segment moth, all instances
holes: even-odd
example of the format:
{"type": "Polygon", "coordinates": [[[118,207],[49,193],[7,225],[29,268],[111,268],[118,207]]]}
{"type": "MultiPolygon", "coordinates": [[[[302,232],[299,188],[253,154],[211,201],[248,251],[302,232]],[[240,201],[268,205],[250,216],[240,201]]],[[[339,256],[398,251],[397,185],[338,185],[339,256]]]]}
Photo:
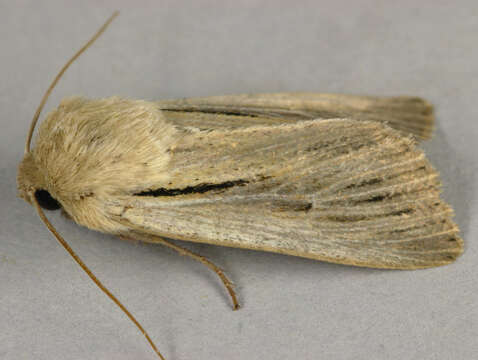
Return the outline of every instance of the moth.
{"type": "Polygon", "coordinates": [[[140,324],[88,269],[48,221],[41,209],[61,209],[73,221],[94,230],[151,243],[161,243],[204,263],[218,274],[231,296],[234,308],[239,307],[232,285],[221,269],[205,258],[168,241],[167,238],[272,252],[349,265],[395,269],[418,269],[444,265],[454,261],[464,248],[456,225],[452,220],[452,209],[440,197],[440,181],[436,172],[417,145],[417,140],[430,138],[433,128],[433,109],[429,103],[417,97],[379,97],[306,93],[252,94],[159,101],[132,100],[113,97],[104,99],[66,98],[44,120],[39,127],[34,147],[30,148],[33,130],[47,96],[69,64],[101,34],[112,19],[111,17],[95,36],[67,63],[48,90],[34,117],[17,178],[19,195],[34,206],[47,226],[88,274],[126,313],[145,335],[158,356],[162,356],[140,324]]]}

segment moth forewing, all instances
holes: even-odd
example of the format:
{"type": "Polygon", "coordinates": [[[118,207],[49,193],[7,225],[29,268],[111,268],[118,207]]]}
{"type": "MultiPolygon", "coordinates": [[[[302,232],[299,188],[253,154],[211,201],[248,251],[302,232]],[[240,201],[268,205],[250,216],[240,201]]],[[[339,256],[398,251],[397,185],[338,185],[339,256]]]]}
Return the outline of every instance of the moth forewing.
{"type": "Polygon", "coordinates": [[[412,140],[381,124],[343,119],[304,121],[286,125],[256,126],[231,130],[182,130],[183,134],[169,151],[171,156],[167,171],[169,175],[168,182],[124,198],[121,206],[116,202],[110,211],[113,219],[132,231],[185,240],[275,252],[358,266],[405,269],[439,266],[453,261],[463,250],[456,225],[451,221],[452,211],[439,197],[440,184],[438,175],[412,140]]]}
{"type": "Polygon", "coordinates": [[[203,128],[208,126],[232,128],[263,124],[272,124],[291,123],[302,120],[317,119],[351,118],[360,121],[375,121],[384,123],[406,134],[412,134],[421,140],[431,138],[434,126],[433,106],[425,100],[418,97],[405,96],[387,97],[318,93],[297,92],[295,93],[275,93],[231,95],[165,100],[157,102],[160,109],[164,111],[165,116],[171,120],[192,126],[203,128]]]}

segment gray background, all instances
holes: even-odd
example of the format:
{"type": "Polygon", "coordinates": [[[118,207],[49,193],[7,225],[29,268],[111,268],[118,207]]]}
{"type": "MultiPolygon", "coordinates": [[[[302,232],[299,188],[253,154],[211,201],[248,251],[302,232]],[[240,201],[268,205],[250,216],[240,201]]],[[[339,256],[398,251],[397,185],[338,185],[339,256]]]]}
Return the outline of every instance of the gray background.
{"type": "Polygon", "coordinates": [[[244,308],[234,313],[216,276],[203,266],[162,247],[127,242],[77,226],[54,212],[49,215],[58,229],[92,269],[143,323],[168,360],[182,359],[473,359],[478,351],[477,263],[478,239],[476,172],[477,168],[478,8],[476,1],[327,1],[136,1],[0,1],[0,115],[1,126],[0,197],[0,359],[152,359],[156,358],[130,321],[105,297],[57,244],[30,206],[16,197],[15,178],[31,116],[53,75],[115,9],[123,11],[105,35],[71,68],[52,95],[46,109],[52,109],[64,95],[82,94],[92,97],[120,96],[148,99],[254,92],[309,91],[391,95],[406,94],[423,96],[436,105],[438,127],[433,139],[423,146],[430,159],[443,175],[444,197],[456,210],[456,218],[466,242],[465,254],[453,265],[420,271],[388,271],[353,268],[280,255],[195,244],[189,246],[222,266],[235,282],[244,308]]]}

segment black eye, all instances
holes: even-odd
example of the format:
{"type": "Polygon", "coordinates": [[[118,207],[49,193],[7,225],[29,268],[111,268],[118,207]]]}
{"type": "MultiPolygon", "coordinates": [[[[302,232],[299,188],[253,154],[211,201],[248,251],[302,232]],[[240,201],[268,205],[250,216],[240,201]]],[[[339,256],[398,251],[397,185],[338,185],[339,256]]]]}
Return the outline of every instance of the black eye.
{"type": "Polygon", "coordinates": [[[56,210],[61,208],[61,206],[59,202],[52,197],[48,191],[44,190],[36,190],[35,193],[35,197],[39,204],[43,209],[52,210],[56,210]]]}

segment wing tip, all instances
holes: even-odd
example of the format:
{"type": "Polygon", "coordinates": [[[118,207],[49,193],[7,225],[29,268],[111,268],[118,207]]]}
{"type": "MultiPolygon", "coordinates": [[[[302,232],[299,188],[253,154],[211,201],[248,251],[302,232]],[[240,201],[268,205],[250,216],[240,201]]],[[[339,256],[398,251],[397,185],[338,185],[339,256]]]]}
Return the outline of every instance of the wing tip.
{"type": "Polygon", "coordinates": [[[376,107],[371,109],[378,115],[383,116],[386,123],[390,126],[406,134],[411,134],[421,141],[430,139],[433,134],[435,126],[435,121],[434,106],[429,102],[421,97],[409,96],[399,96],[397,97],[384,98],[382,102],[377,102],[376,107]]]}
{"type": "Polygon", "coordinates": [[[464,251],[464,241],[457,233],[453,233],[447,238],[440,240],[440,243],[445,244],[445,247],[440,247],[435,250],[428,251],[425,249],[421,252],[416,252],[412,261],[401,261],[394,263],[388,263],[383,266],[377,266],[381,268],[403,270],[415,270],[439,267],[453,263],[457,260],[464,251]]]}

